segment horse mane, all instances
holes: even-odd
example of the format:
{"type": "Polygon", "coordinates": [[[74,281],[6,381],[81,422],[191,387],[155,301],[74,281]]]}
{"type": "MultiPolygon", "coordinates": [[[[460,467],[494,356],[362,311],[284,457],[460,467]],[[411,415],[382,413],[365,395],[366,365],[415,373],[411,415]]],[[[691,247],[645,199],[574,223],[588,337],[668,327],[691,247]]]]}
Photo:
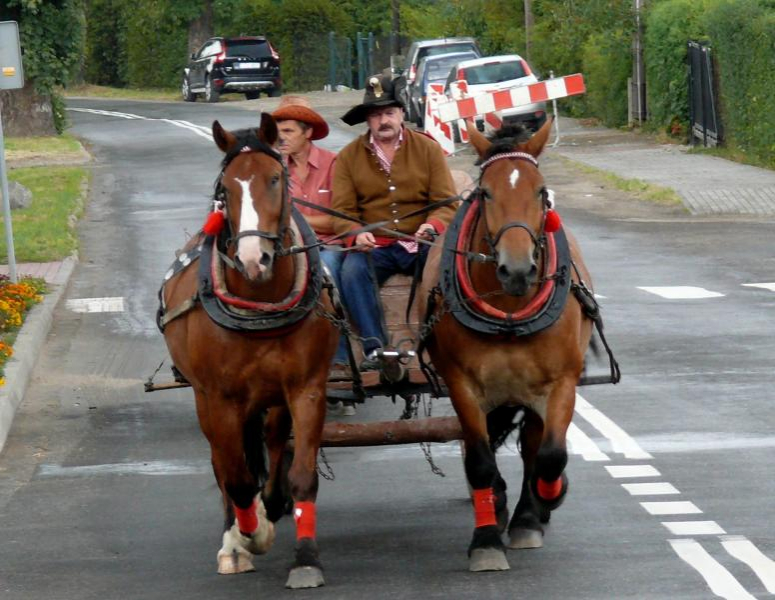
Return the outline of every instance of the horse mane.
{"type": "Polygon", "coordinates": [[[495,155],[514,151],[517,146],[528,141],[531,136],[527,129],[522,124],[514,124],[510,125],[505,125],[500,129],[496,131],[487,138],[493,143],[485,152],[483,156],[477,161],[477,165],[482,163],[495,155]]]}

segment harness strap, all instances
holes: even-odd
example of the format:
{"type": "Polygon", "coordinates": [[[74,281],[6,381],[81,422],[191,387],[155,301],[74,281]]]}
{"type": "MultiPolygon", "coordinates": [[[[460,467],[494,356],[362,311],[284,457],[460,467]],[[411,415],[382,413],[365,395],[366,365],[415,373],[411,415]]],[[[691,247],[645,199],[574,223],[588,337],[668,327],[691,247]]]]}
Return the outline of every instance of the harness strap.
{"type": "Polygon", "coordinates": [[[159,317],[158,322],[162,330],[170,322],[188,312],[194,309],[199,301],[199,296],[198,292],[191,297],[182,302],[182,303],[173,309],[165,312],[159,317]]]}

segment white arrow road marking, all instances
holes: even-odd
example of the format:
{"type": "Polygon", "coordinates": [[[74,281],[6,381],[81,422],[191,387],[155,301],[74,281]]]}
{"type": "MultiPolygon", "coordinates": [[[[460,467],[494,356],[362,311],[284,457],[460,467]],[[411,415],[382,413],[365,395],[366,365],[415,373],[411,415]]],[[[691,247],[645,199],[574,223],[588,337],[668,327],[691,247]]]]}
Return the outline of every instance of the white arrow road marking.
{"type": "Polygon", "coordinates": [[[714,594],[720,597],[730,600],[755,600],[754,596],[747,592],[728,570],[719,563],[697,542],[691,539],[675,539],[668,542],[679,557],[697,570],[707,583],[714,594]]]}
{"type": "Polygon", "coordinates": [[[741,284],[745,287],[749,287],[760,288],[765,289],[771,291],[775,291],[775,283],[751,283],[749,284],[741,284]]]}
{"type": "Polygon", "coordinates": [[[775,594],[775,562],[766,556],[751,542],[742,536],[724,536],[721,541],[722,545],[730,555],[748,565],[762,582],[769,593],[775,594]]]}
{"type": "Polygon", "coordinates": [[[634,459],[650,459],[653,457],[640,447],[635,440],[609,418],[586,401],[581,395],[577,394],[576,399],[575,411],[581,416],[603,435],[610,440],[614,452],[624,454],[625,458],[634,459]]]}
{"type": "Polygon", "coordinates": [[[581,455],[584,460],[589,461],[610,461],[609,457],[601,451],[595,442],[590,438],[577,426],[573,423],[571,423],[566,434],[567,440],[570,446],[569,450],[572,454],[581,455]]]}
{"type": "Polygon", "coordinates": [[[167,123],[190,131],[212,142],[212,136],[208,128],[191,123],[187,121],[167,119],[165,118],[152,118],[128,113],[82,108],[67,108],[71,111],[95,114],[103,116],[110,116],[122,118],[149,121],[158,121],[167,123]]]}
{"type": "Polygon", "coordinates": [[[667,299],[699,299],[723,297],[721,293],[710,291],[704,288],[691,286],[679,286],[645,287],[638,286],[638,289],[660,296],[667,299]]]}

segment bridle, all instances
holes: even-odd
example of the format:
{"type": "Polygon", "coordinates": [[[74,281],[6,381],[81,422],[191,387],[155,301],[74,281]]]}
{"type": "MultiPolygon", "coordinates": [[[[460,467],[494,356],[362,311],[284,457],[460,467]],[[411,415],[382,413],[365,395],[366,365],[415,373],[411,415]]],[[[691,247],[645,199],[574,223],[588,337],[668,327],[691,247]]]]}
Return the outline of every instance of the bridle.
{"type": "Polygon", "coordinates": [[[290,209],[289,194],[289,177],[287,167],[280,154],[264,143],[259,140],[252,140],[237,151],[232,151],[224,158],[221,171],[216,179],[215,185],[214,202],[215,210],[223,210],[227,227],[231,230],[229,223],[227,206],[228,192],[222,182],[223,177],[226,169],[236,156],[246,153],[258,152],[266,155],[274,159],[282,166],[284,184],[282,190],[280,224],[281,229],[276,233],[269,232],[264,230],[247,230],[239,232],[235,235],[225,237],[224,243],[226,247],[235,244],[241,239],[247,237],[259,237],[273,242],[277,256],[283,256],[288,252],[282,244],[290,228],[290,221],[288,214],[290,209]]]}
{"type": "Polygon", "coordinates": [[[482,180],[485,170],[495,162],[506,159],[526,161],[538,168],[539,164],[535,157],[525,152],[514,151],[495,154],[480,165],[479,181],[476,190],[472,193],[478,201],[479,217],[484,225],[484,239],[489,248],[489,258],[491,262],[497,262],[497,253],[496,248],[502,237],[508,230],[517,228],[522,229],[529,235],[534,245],[533,257],[536,258],[545,244],[545,234],[544,227],[547,210],[550,206],[548,190],[542,186],[541,192],[543,208],[543,216],[540,232],[535,232],[527,223],[520,221],[511,221],[501,226],[495,234],[491,236],[484,207],[484,200],[490,197],[489,192],[482,187],[482,180]]]}

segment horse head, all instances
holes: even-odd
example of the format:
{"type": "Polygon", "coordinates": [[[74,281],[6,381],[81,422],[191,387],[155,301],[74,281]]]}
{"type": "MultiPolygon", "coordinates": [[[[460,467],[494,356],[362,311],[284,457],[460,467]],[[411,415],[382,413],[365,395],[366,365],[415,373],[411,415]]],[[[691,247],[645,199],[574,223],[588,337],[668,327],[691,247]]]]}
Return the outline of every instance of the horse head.
{"type": "Polygon", "coordinates": [[[231,241],[235,245],[233,258],[236,267],[249,281],[260,283],[271,279],[274,260],[285,236],[289,222],[290,211],[287,194],[287,177],[280,155],[273,147],[278,137],[278,129],[272,116],[262,112],[260,127],[233,131],[226,131],[217,120],[213,122],[212,131],[215,143],[225,154],[215,196],[223,201],[223,209],[232,234],[231,241]]]}
{"type": "Polygon", "coordinates": [[[489,140],[469,123],[468,130],[471,142],[479,155],[481,171],[479,185],[481,220],[489,252],[496,264],[496,277],[507,294],[514,296],[524,296],[537,283],[539,275],[538,264],[547,211],[549,205],[547,192],[536,160],[543,149],[550,133],[552,121],[548,120],[530,139],[522,127],[505,127],[489,140]]]}

